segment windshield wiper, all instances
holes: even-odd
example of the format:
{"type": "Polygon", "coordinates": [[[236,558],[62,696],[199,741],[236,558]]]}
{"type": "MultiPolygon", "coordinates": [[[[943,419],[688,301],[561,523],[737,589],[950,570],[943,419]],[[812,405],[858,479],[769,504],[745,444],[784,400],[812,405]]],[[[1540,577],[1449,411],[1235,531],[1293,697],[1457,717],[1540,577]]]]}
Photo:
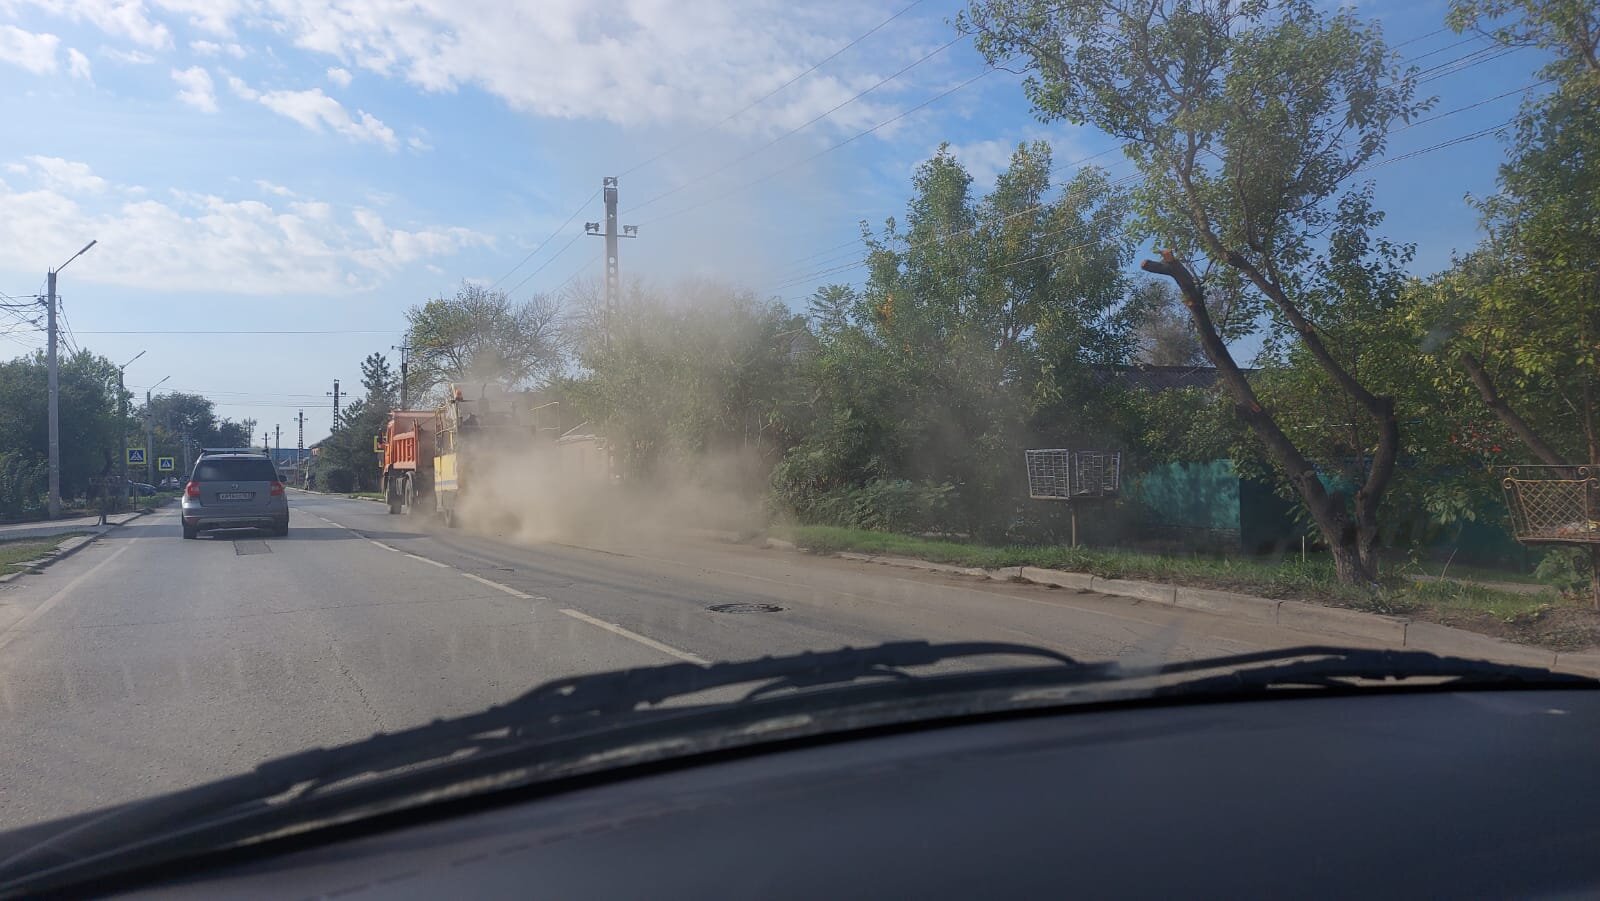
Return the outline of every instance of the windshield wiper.
{"type": "MultiPolygon", "coordinates": [[[[685,663],[579,676],[546,683],[512,700],[475,714],[375,736],[346,746],[310,750],[263,763],[249,773],[78,818],[59,826],[47,824],[18,831],[20,851],[0,859],[0,890],[30,889],[56,874],[78,874],[123,856],[197,845],[215,848],[245,840],[237,830],[208,831],[207,824],[226,820],[241,825],[257,812],[287,811],[294,803],[340,782],[507,747],[537,746],[540,740],[595,733],[673,712],[657,707],[666,701],[722,688],[753,685],[738,701],[682,709],[693,715],[711,711],[734,714],[782,689],[806,690],[876,680],[850,700],[956,697],[981,692],[1026,692],[1034,689],[1117,686],[1145,697],[1204,696],[1222,699],[1288,687],[1349,688],[1370,681],[1432,680],[1445,689],[1479,686],[1595,687],[1600,681],[1534,667],[1510,666],[1421,652],[1306,646],[1136,668],[1113,662],[1085,663],[1048,649],[1019,644],[986,642],[936,644],[914,641],[705,665],[685,663]],[[1000,655],[1033,657],[1055,665],[918,675],[907,670],[964,658],[1000,655]]],[[[1017,700],[1013,706],[1037,706],[1042,702],[1017,700]]]]}
{"type": "Polygon", "coordinates": [[[1081,663],[1066,655],[1036,646],[998,642],[932,643],[908,640],[864,648],[850,648],[704,665],[685,663],[583,675],[545,683],[512,700],[469,715],[373,736],[344,746],[312,749],[264,762],[250,772],[80,818],[66,829],[40,834],[49,824],[17,831],[40,841],[24,841],[22,849],[0,859],[0,887],[11,889],[10,877],[79,864],[110,849],[123,854],[177,831],[190,832],[209,818],[270,809],[309,795],[324,786],[509,744],[566,734],[583,725],[610,726],[629,721],[629,715],[673,699],[721,688],[757,683],[744,702],[777,688],[813,688],[873,678],[913,679],[906,670],[962,658],[1003,655],[1043,658],[1065,669],[1103,670],[1110,665],[1081,663]]]}
{"type": "Polygon", "coordinates": [[[1593,686],[1600,684],[1591,678],[1534,666],[1511,665],[1411,650],[1352,649],[1333,646],[1304,646],[1295,648],[1250,653],[1163,665],[1152,669],[1151,674],[1170,675],[1209,670],[1224,670],[1219,674],[1162,685],[1152,690],[1153,696],[1236,694],[1290,687],[1353,688],[1365,682],[1395,682],[1430,679],[1441,680],[1440,687],[1505,686],[1593,686]],[[1250,666],[1259,663],[1273,664],[1268,666],[1250,666]]]}

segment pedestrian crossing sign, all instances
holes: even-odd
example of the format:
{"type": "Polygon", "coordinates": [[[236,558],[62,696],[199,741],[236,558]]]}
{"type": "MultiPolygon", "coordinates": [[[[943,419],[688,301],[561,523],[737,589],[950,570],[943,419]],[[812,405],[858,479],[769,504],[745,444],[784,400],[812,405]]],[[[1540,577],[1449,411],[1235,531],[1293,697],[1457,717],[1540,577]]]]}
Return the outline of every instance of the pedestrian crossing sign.
{"type": "Polygon", "coordinates": [[[129,465],[146,465],[146,449],[142,447],[129,447],[126,452],[127,455],[126,460],[129,465]]]}
{"type": "Polygon", "coordinates": [[[168,456],[157,457],[157,467],[158,471],[167,472],[175,471],[175,461],[174,457],[168,456]]]}

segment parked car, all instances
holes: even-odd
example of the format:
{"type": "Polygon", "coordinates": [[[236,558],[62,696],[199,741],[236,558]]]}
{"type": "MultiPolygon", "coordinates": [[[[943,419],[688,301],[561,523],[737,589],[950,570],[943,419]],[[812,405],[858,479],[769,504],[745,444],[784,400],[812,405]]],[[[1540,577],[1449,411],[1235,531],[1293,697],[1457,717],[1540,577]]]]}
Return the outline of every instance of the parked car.
{"type": "Polygon", "coordinates": [[[289,512],[285,488],[271,459],[264,454],[246,453],[206,453],[197,462],[181,499],[182,537],[191,540],[204,530],[235,528],[260,528],[280,537],[288,534],[289,512]]]}
{"type": "Polygon", "coordinates": [[[130,480],[129,484],[130,488],[130,493],[142,496],[152,496],[156,494],[157,490],[155,486],[145,483],[134,482],[130,480]]]}
{"type": "Polygon", "coordinates": [[[173,475],[163,479],[158,483],[158,487],[163,490],[175,490],[182,487],[182,483],[173,475]]]}

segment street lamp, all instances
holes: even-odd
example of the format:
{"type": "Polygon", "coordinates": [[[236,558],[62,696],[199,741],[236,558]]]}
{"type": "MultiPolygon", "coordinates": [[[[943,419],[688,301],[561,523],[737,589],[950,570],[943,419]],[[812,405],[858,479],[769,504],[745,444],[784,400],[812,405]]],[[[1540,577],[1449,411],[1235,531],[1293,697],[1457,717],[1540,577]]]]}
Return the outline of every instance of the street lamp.
{"type": "Polygon", "coordinates": [[[47,305],[48,453],[48,512],[51,519],[61,515],[60,476],[59,399],[59,382],[57,352],[58,340],[56,322],[57,309],[56,290],[58,272],[95,245],[98,240],[92,240],[59,266],[47,271],[47,305]]]}
{"type": "Polygon", "coordinates": [[[150,480],[152,474],[151,467],[151,450],[153,446],[153,423],[151,403],[153,391],[172,376],[164,377],[149,388],[146,393],[145,427],[146,437],[146,446],[145,461],[147,472],[147,480],[150,480]]]}
{"type": "MultiPolygon", "coordinates": [[[[118,399],[121,425],[120,429],[124,451],[121,468],[122,476],[120,495],[122,500],[122,504],[125,508],[129,502],[130,488],[128,476],[126,419],[127,417],[124,372],[127,367],[144,355],[147,351],[141,350],[137,355],[118,367],[118,399]]],[[[147,456],[149,452],[148,446],[146,452],[147,456]]]]}

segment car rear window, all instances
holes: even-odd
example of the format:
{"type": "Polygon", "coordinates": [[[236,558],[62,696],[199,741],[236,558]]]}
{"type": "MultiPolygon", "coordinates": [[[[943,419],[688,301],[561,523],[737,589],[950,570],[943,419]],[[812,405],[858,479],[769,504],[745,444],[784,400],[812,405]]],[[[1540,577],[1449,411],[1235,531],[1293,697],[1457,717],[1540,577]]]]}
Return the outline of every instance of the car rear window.
{"type": "Polygon", "coordinates": [[[263,459],[209,459],[200,461],[196,468],[194,476],[194,481],[277,481],[277,474],[274,466],[270,461],[263,459]]]}

